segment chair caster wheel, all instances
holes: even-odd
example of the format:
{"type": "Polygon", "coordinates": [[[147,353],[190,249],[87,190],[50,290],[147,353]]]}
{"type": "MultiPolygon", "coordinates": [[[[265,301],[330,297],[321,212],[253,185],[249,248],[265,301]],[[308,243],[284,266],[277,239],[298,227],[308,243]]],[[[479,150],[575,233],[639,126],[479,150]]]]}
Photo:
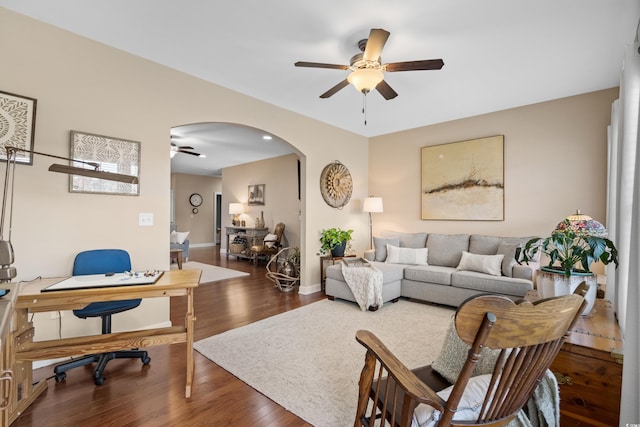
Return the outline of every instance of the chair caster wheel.
{"type": "Polygon", "coordinates": [[[59,374],[57,374],[55,375],[55,379],[56,383],[64,381],[66,378],[66,374],[67,373],[63,372],[59,374]]]}
{"type": "Polygon", "coordinates": [[[99,386],[103,384],[105,380],[105,377],[103,376],[97,376],[99,377],[94,377],[94,384],[99,386]]]}
{"type": "Polygon", "coordinates": [[[148,357],[145,357],[141,358],[143,365],[149,365],[150,361],[151,361],[150,357],[146,356],[148,357]]]}

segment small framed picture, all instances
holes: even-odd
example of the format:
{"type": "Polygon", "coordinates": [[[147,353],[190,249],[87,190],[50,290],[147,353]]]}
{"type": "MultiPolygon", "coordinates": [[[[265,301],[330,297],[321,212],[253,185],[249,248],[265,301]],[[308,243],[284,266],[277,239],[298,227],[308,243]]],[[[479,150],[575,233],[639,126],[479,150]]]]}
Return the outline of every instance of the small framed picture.
{"type": "Polygon", "coordinates": [[[16,147],[22,151],[16,151],[16,163],[32,165],[33,161],[35,126],[37,100],[32,98],[0,91],[0,160],[6,161],[8,156],[4,146],[11,146],[16,147]]]}
{"type": "Polygon", "coordinates": [[[248,205],[265,205],[265,184],[258,184],[256,185],[248,185],[248,205]]]}
{"type": "MultiPolygon", "coordinates": [[[[76,131],[71,131],[70,135],[71,143],[71,152],[70,157],[75,160],[98,163],[101,171],[111,172],[139,177],[140,161],[140,142],[76,131]]],[[[70,175],[70,192],[83,193],[93,193],[119,195],[130,195],[135,196],[139,195],[139,185],[76,175],[70,175]]],[[[73,162],[72,166],[81,167],[86,167],[83,163],[73,162]]]]}

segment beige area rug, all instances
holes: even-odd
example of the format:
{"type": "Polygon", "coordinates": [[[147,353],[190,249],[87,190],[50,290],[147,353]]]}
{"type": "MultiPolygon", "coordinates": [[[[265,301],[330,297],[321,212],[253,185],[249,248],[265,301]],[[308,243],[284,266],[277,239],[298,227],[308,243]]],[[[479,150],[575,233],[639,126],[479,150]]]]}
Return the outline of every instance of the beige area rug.
{"type": "MultiPolygon", "coordinates": [[[[193,261],[183,262],[183,269],[200,269],[202,272],[200,283],[205,283],[240,277],[250,275],[248,273],[226,268],[211,265],[193,261]]],[[[177,264],[173,263],[171,265],[171,270],[178,270],[177,264]]]]}
{"type": "Polygon", "coordinates": [[[358,379],[364,362],[365,348],[355,341],[355,332],[360,329],[372,330],[410,369],[431,364],[439,353],[454,310],[401,300],[394,304],[388,303],[376,312],[362,312],[356,303],[324,300],[196,342],[194,348],[208,358],[260,392],[313,425],[319,427],[353,426],[358,390],[358,379]]]}

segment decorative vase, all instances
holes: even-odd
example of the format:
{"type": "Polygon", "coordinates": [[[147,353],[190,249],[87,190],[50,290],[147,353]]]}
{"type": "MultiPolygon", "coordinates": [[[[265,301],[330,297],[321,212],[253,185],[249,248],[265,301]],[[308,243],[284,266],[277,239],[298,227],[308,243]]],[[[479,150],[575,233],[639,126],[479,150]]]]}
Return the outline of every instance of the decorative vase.
{"type": "Polygon", "coordinates": [[[566,277],[563,271],[554,270],[543,266],[537,273],[536,278],[536,283],[538,294],[541,298],[548,298],[558,296],[571,294],[584,280],[588,286],[588,290],[585,298],[587,305],[582,313],[583,316],[589,314],[593,307],[595,302],[597,291],[597,276],[592,273],[588,273],[574,272],[570,277],[566,277]]]}
{"type": "Polygon", "coordinates": [[[338,257],[343,257],[345,252],[347,241],[343,242],[331,249],[331,256],[335,258],[338,257]]]}
{"type": "Polygon", "coordinates": [[[261,212],[260,220],[260,224],[259,228],[264,228],[265,226],[264,215],[262,210],[261,212]]]}

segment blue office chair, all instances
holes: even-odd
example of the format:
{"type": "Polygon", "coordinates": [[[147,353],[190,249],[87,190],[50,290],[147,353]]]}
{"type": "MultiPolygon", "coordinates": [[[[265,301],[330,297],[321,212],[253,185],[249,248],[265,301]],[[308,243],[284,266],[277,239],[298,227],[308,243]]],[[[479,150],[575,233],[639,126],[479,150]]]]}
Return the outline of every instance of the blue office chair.
{"type": "MultiPolygon", "coordinates": [[[[118,249],[102,249],[85,251],[78,254],[74,261],[73,276],[84,275],[114,273],[120,273],[131,270],[130,256],[126,251],[118,249]]],[[[78,367],[90,364],[97,363],[93,372],[94,384],[101,385],[105,379],[103,372],[109,360],[120,358],[140,358],[145,366],[151,362],[147,352],[134,349],[135,350],[119,351],[84,356],[58,365],[54,368],[56,383],[66,379],[66,371],[78,367]]],[[[130,300],[98,302],[92,303],[81,309],[73,311],[74,315],[79,318],[98,317],[102,318],[102,334],[111,333],[111,315],[135,308],[141,303],[141,299],[130,300]]]]}

